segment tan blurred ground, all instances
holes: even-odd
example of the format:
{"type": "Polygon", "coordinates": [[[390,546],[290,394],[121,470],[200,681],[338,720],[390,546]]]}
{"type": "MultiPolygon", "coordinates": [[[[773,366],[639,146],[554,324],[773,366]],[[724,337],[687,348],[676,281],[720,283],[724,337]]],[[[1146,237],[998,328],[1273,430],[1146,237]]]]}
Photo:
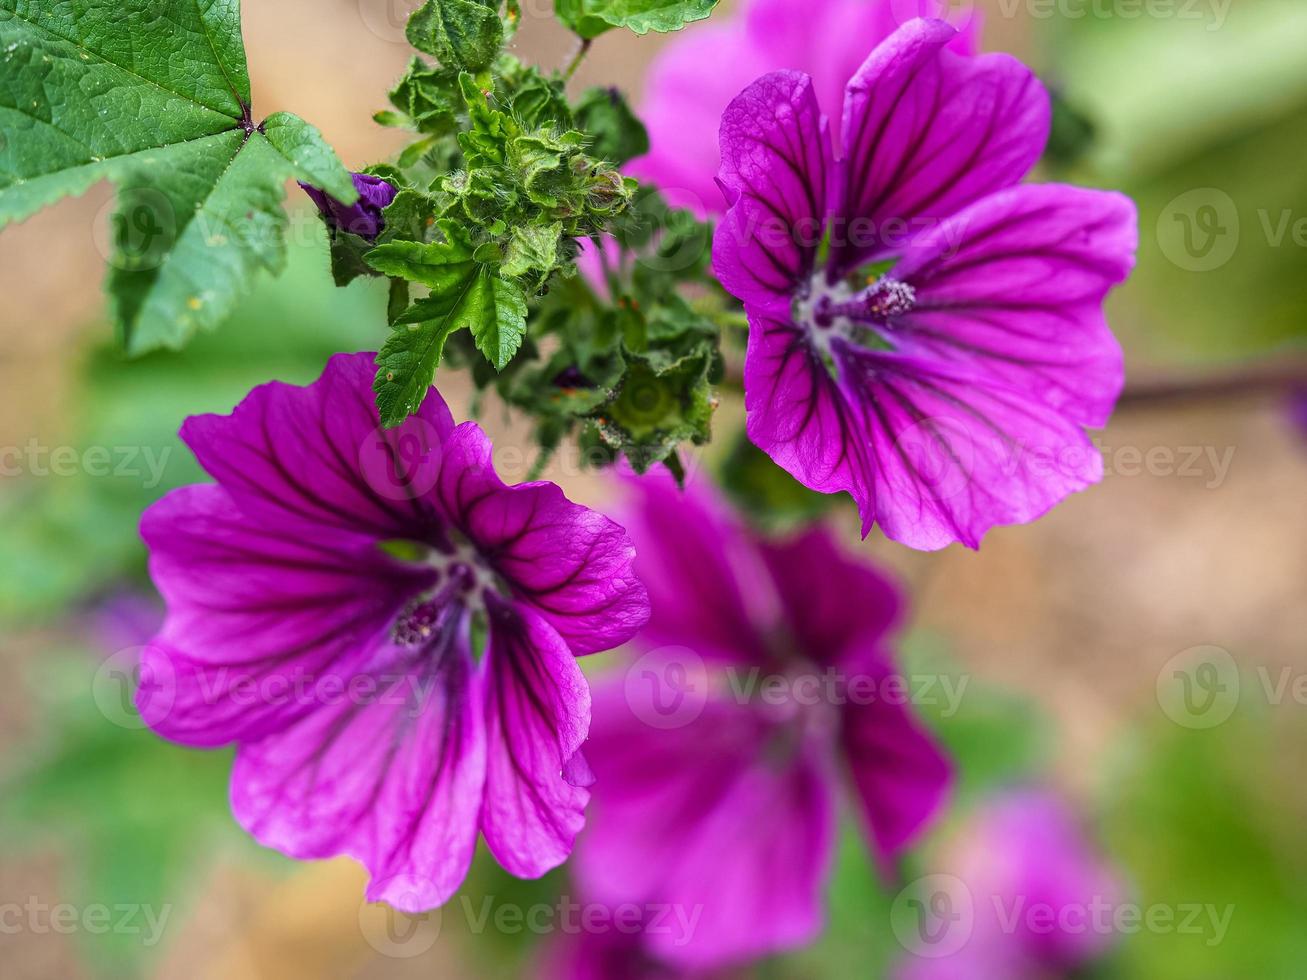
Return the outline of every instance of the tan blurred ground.
{"type": "MultiPolygon", "coordinates": [[[[963,663],[982,677],[1029,693],[1057,722],[1059,772],[1073,789],[1100,778],[1101,751],[1122,723],[1156,710],[1154,687],[1159,668],[1181,650],[1204,643],[1225,647],[1247,661],[1272,667],[1307,662],[1307,507],[1307,446],[1290,431],[1273,404],[1248,402],[1199,408],[1125,412],[1102,437],[1111,466],[1131,450],[1172,449],[1177,468],[1191,447],[1234,457],[1219,486],[1209,459],[1197,474],[1111,475],[1103,485],[1070,501],[1033,526],[995,531],[979,555],[953,549],[940,556],[917,555],[875,539],[864,547],[917,584],[916,623],[942,635],[963,663]]],[[[358,922],[362,875],[346,861],[308,867],[274,889],[257,873],[218,864],[197,914],[175,932],[158,976],[305,978],[460,975],[442,950],[412,961],[381,958],[363,941],[358,922]]],[[[103,261],[91,231],[105,219],[109,192],[103,185],[78,201],[65,202],[0,237],[0,445],[59,436],[65,415],[78,336],[101,329],[103,261]]],[[[245,0],[246,33],[258,115],[289,108],[318,124],[350,165],[363,165],[396,150],[398,135],[367,122],[411,54],[401,37],[407,0],[245,0]]],[[[614,33],[599,40],[577,83],[617,82],[638,92],[641,73],[661,42],[614,33]]],[[[78,977],[77,953],[62,937],[31,937],[6,963],[6,977],[78,977]]],[[[58,898],[58,857],[45,854],[0,871],[0,892],[58,898]]],[[[564,64],[572,43],[554,24],[529,15],[519,45],[526,56],[545,64],[564,64]]],[[[1020,52],[1027,45],[1027,24],[992,18],[986,45],[1020,52]]],[[[594,485],[569,487],[578,498],[596,500],[594,485]]],[[[722,408],[721,426],[739,419],[738,405],[722,408]]],[[[1117,307],[1122,318],[1131,316],[1128,290],[1117,307]]],[[[40,655],[36,643],[24,645],[24,655],[40,655]]]]}

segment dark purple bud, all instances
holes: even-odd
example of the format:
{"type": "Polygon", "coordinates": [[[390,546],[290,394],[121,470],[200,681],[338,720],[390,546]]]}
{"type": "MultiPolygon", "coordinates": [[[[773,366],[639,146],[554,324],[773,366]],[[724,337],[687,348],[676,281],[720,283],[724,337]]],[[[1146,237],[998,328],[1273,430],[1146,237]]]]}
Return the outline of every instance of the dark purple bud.
{"type": "Polygon", "coordinates": [[[353,174],[353,182],[360,195],[359,200],[352,206],[343,205],[320,190],[301,182],[300,185],[317,206],[331,228],[349,232],[371,241],[376,239],[385,226],[382,212],[394,199],[398,192],[394,186],[382,178],[365,174],[353,174]]]}

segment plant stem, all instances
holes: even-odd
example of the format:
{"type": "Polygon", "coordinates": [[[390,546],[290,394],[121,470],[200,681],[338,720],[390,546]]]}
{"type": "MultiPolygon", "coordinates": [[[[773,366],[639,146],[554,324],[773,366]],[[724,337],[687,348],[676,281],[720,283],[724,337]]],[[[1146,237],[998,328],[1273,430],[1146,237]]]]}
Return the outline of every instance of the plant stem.
{"type": "Polygon", "coordinates": [[[1307,391],[1307,358],[1291,357],[1245,365],[1228,371],[1197,377],[1174,376],[1152,379],[1127,386],[1118,403],[1121,408],[1146,408],[1207,401],[1218,401],[1288,393],[1296,389],[1307,391]]]}
{"type": "Polygon", "coordinates": [[[564,71],[564,80],[569,82],[578,69],[593,45],[593,39],[587,39],[582,40],[579,48],[574,56],[564,71]]]}

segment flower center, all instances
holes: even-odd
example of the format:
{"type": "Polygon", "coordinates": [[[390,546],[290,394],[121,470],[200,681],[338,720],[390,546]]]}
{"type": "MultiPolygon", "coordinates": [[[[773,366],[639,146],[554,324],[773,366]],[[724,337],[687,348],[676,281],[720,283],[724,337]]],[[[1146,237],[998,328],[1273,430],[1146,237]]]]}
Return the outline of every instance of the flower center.
{"type": "MultiPolygon", "coordinates": [[[[499,588],[495,575],[470,545],[460,542],[452,553],[417,545],[415,553],[402,555],[405,559],[433,566],[442,573],[435,587],[414,598],[398,613],[390,634],[395,643],[405,646],[415,646],[427,644],[443,629],[469,611],[476,613],[484,611],[484,591],[499,588]]],[[[394,546],[387,548],[389,553],[396,554],[394,546]]]]}
{"type": "Polygon", "coordinates": [[[856,291],[843,281],[830,286],[819,273],[808,293],[796,302],[795,316],[799,323],[808,327],[810,335],[822,353],[828,353],[831,341],[835,337],[851,340],[864,346],[886,348],[891,347],[883,331],[891,319],[909,313],[916,306],[916,292],[911,284],[886,276],[881,276],[864,289],[856,291]]]}

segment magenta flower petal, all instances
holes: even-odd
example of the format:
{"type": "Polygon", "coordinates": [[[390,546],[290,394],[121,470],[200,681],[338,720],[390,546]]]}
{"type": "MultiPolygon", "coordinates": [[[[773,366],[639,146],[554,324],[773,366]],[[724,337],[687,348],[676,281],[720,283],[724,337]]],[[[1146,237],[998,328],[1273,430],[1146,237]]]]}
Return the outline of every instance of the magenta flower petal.
{"type": "Polygon", "coordinates": [[[861,350],[838,340],[834,348],[850,403],[857,407],[860,422],[876,461],[875,519],[888,537],[922,550],[937,550],[957,540],[974,549],[990,527],[1033,521],[1067,496],[1101,480],[1103,471],[1102,457],[1080,426],[1020,390],[995,382],[980,371],[943,362],[861,350]]]}
{"type": "Polygon", "coordinates": [[[1082,425],[1101,426],[1108,420],[1123,383],[1122,351],[1106,322],[1101,305],[1111,287],[1125,280],[1133,266],[1138,234],[1134,203],[1122,195],[1058,185],[1031,185],[995,193],[950,218],[909,247],[890,275],[915,287],[915,308],[890,322],[891,337],[914,354],[968,364],[1036,398],[1082,425]]]}
{"type": "MultiPolygon", "coordinates": [[[[882,695],[873,699],[855,699],[843,712],[840,740],[865,825],[881,867],[888,875],[895,866],[895,861],[944,809],[953,781],[953,766],[934,738],[925,731],[906,706],[882,695]]],[[[872,644],[848,654],[843,666],[859,675],[885,682],[894,671],[881,646],[872,644]]]]}
{"type": "Polygon", "coordinates": [[[822,921],[821,895],[831,857],[839,770],[850,770],[856,791],[879,794],[861,806],[878,853],[898,854],[937,813],[950,776],[938,752],[901,705],[895,712],[865,701],[868,682],[879,693],[890,667],[887,643],[901,603],[893,584],[876,570],[838,552],[830,535],[816,529],[776,543],[741,528],[703,489],[691,490],[679,516],[666,480],[635,480],[650,515],[629,525],[641,554],[655,557],[641,568],[649,583],[657,634],[641,633],[635,644],[652,649],[629,667],[623,679],[597,687],[588,757],[596,776],[593,818],[577,852],[576,868],[586,895],[610,906],[622,902],[665,904],[698,917],[692,936],[672,930],[641,936],[645,951],[682,968],[707,969],[794,947],[816,936],[822,921]],[[683,698],[670,713],[641,697],[648,672],[683,698]],[[727,657],[716,654],[724,642],[711,616],[724,606],[739,632],[727,657]],[[662,649],[671,653],[664,663],[652,658],[662,649]]]}
{"type": "Polygon", "coordinates": [[[625,531],[610,519],[567,500],[556,484],[534,483],[505,486],[493,469],[491,443],[476,423],[464,423],[449,437],[439,496],[454,525],[469,539],[477,542],[483,556],[506,582],[516,598],[542,615],[561,635],[575,654],[584,654],[613,648],[631,637],[649,619],[648,595],[633,570],[634,550],[625,531]]]}
{"type": "Polygon", "coordinates": [[[590,725],[590,690],[573,655],[555,629],[529,609],[509,604],[490,593],[486,598],[490,634],[485,663],[488,677],[485,724],[488,734],[485,794],[481,809],[481,825],[491,852],[505,869],[519,877],[536,878],[565,861],[584,822],[584,810],[590,796],[584,761],[576,758],[590,725]]]}
{"type": "Polygon", "coordinates": [[[164,627],[144,653],[138,703],[145,721],[166,737],[198,746],[238,743],[231,796],[237,817],[259,841],[299,858],[354,855],[372,872],[368,896],[414,913],[438,905],[459,886],[480,830],[511,872],[535,876],[563,861],[580,826],[589,774],[578,751],[589,723],[589,695],[573,655],[622,644],[648,619],[647,597],[633,576],[631,542],[612,522],[571,503],[552,485],[504,486],[491,469],[489,443],[474,425],[455,430],[441,399],[433,392],[426,415],[383,433],[372,401],[372,355],[334,358],[319,381],[304,389],[274,384],[255,390],[230,417],[192,420],[186,435],[219,484],[177,490],[149,510],[141,522],[154,578],[169,607],[164,627]],[[474,618],[488,613],[490,650],[478,664],[471,649],[474,618]]]}
{"type": "Polygon", "coordinates": [[[670,476],[651,475],[624,482],[635,497],[622,517],[629,534],[643,542],[634,565],[639,578],[650,591],[651,619],[639,635],[642,647],[674,645],[688,634],[694,636],[696,654],[721,660],[747,663],[755,661],[764,644],[755,627],[757,606],[766,594],[765,584],[756,583],[756,557],[744,531],[699,479],[690,478],[684,491],[679,490],[670,476]]]}
{"type": "Polygon", "coordinates": [[[844,107],[840,198],[847,227],[837,228],[835,268],[843,272],[902,248],[902,228],[936,223],[990,193],[1017,184],[1037,162],[1047,142],[1051,113],[1048,95],[1028,68],[1009,56],[996,53],[967,59],[945,49],[957,32],[942,21],[912,20],[874,51],[849,85],[844,107]]]}
{"type": "Polygon", "coordinates": [[[1094,961],[1109,951],[1118,934],[1110,928],[1112,918],[1129,898],[1120,878],[1087,837],[1076,814],[1064,801],[1045,791],[1022,788],[987,802],[961,827],[956,840],[946,847],[939,870],[950,875],[970,892],[974,914],[968,924],[968,940],[951,951],[941,948],[929,956],[906,955],[892,974],[895,980],[1006,980],[1016,977],[1063,977],[1098,972],[1094,961]]]}
{"type": "Polygon", "coordinates": [[[320,695],[319,708],[279,733],[239,746],[232,774],[231,796],[234,816],[260,843],[302,860],[348,854],[362,862],[373,877],[366,897],[415,914],[443,903],[457,890],[467,871],[476,843],[486,752],[480,693],[467,646],[466,625],[455,616],[439,642],[415,652],[394,647],[381,651],[369,671],[351,678],[338,696],[320,695]]]}
{"type": "Polygon", "coordinates": [[[766,63],[759,52],[742,43],[736,26],[718,24],[715,19],[698,27],[690,27],[672,43],[664,47],[650,69],[646,87],[649,94],[640,111],[651,139],[651,154],[630,162],[625,171],[670,193],[680,206],[688,207],[701,216],[721,212],[721,193],[715,182],[721,161],[716,138],[725,107],[752,81],[769,70],[785,66],[766,63]],[[704,65],[713,65],[713,71],[704,71],[704,65]]]}
{"type": "Polygon", "coordinates": [[[897,626],[903,607],[902,595],[894,583],[874,567],[846,555],[827,528],[817,527],[783,541],[763,543],[760,550],[780,597],[788,630],[797,643],[819,663],[843,665],[854,648],[881,641],[897,626]]]}
{"type": "Polygon", "coordinates": [[[332,356],[321,378],[305,388],[273,382],[254,389],[229,416],[206,415],[188,418],[181,435],[206,471],[229,492],[242,509],[274,521],[333,528],[391,537],[412,535],[416,527],[438,528],[441,520],[424,496],[434,485],[440,469],[441,444],[454,427],[445,402],[433,391],[418,414],[396,429],[382,430],[373,401],[372,383],[376,370],[373,353],[332,356]]]}
{"type": "Polygon", "coordinates": [[[818,105],[810,76],[783,70],[759,78],[732,102],[721,122],[722,169],[718,180],[732,207],[715,235],[714,268],[724,287],[754,309],[788,316],[793,292],[813,271],[828,212],[827,174],[830,164],[828,124],[818,105]]]}
{"type": "Polygon", "coordinates": [[[142,534],[151,552],[150,570],[168,606],[162,631],[142,653],[142,675],[155,681],[142,687],[137,701],[144,719],[164,736],[190,745],[215,746],[235,740],[260,737],[313,709],[312,702],[291,697],[266,698],[260,692],[295,688],[330,675],[346,681],[371,654],[408,595],[421,591],[433,578],[429,572],[392,563],[365,538],[327,529],[312,537],[265,525],[241,512],[220,486],[189,486],[174,491],[147,510],[142,519],[142,534]]]}
{"type": "MultiPolygon", "coordinates": [[[[641,113],[651,137],[651,154],[632,162],[627,168],[632,175],[668,190],[679,205],[692,207],[700,216],[718,214],[724,209],[715,179],[722,163],[717,138],[721,117],[732,100],[753,81],[768,72],[789,69],[811,74],[821,106],[836,107],[842,102],[845,87],[865,61],[869,51],[891,34],[908,15],[928,15],[940,6],[938,0],[807,0],[746,0],[738,17],[715,16],[708,22],[687,28],[663,48],[649,70],[641,113]]],[[[980,17],[972,14],[950,47],[963,55],[973,52],[980,17]]]]}
{"type": "Polygon", "coordinates": [[[748,438],[784,469],[809,488],[822,493],[850,492],[863,515],[872,514],[874,495],[874,464],[855,409],[849,405],[829,369],[802,329],[787,318],[770,317],[751,312],[744,378],[748,438]]]}
{"type": "Polygon", "coordinates": [[[1102,316],[1104,296],[1131,270],[1137,236],[1133,206],[1120,196],[1059,187],[1013,188],[1041,154],[1049,124],[1048,97],[1028,69],[1004,56],[965,58],[945,49],[958,35],[944,22],[913,20],[877,48],[848,88],[844,118],[845,156],[833,164],[827,135],[807,77],[784,71],[759,79],[728,108],[722,127],[723,183],[731,208],[716,233],[713,263],[724,286],[743,301],[751,324],[745,378],[749,437],[781,466],[814,491],[851,493],[862,515],[864,536],[879,521],[887,535],[918,548],[936,549],[956,540],[974,548],[991,526],[1028,521],[1101,477],[1102,465],[1081,427],[1104,424],[1123,385],[1121,353],[1102,316]],[[831,249],[820,269],[814,228],[824,228],[831,249]],[[861,266],[872,259],[889,261],[879,269],[861,266]]]}
{"type": "Polygon", "coordinates": [[[695,919],[690,936],[671,926],[645,936],[645,945],[655,957],[688,968],[708,968],[807,943],[821,930],[822,886],[829,869],[835,826],[834,775],[819,745],[801,745],[783,767],[775,765],[767,751],[778,732],[752,708],[724,700],[710,701],[696,720],[678,730],[651,730],[629,710],[619,685],[597,690],[594,731],[587,752],[597,777],[596,814],[575,865],[585,892],[603,902],[665,903],[695,919]]]}

